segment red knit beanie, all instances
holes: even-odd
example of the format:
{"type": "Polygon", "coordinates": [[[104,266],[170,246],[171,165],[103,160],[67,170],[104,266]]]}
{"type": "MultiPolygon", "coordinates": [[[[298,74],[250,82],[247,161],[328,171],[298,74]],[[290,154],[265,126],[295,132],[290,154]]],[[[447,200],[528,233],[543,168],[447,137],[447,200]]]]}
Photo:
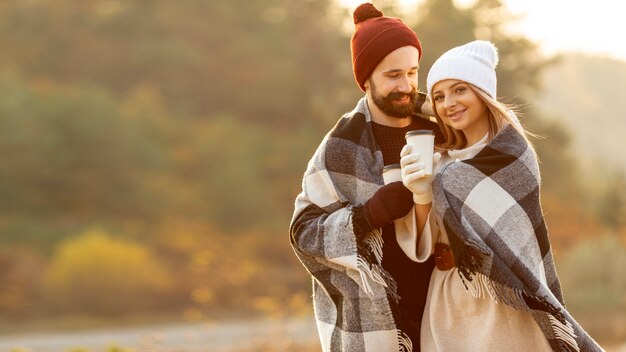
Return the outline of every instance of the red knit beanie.
{"type": "Polygon", "coordinates": [[[364,84],[378,64],[390,53],[399,48],[406,46],[413,46],[417,48],[419,52],[419,59],[421,59],[422,53],[421,44],[415,32],[411,29],[398,18],[387,17],[371,3],[365,3],[358,6],[353,13],[354,22],[356,27],[351,39],[351,50],[353,69],[355,79],[361,89],[365,91],[364,84]]]}

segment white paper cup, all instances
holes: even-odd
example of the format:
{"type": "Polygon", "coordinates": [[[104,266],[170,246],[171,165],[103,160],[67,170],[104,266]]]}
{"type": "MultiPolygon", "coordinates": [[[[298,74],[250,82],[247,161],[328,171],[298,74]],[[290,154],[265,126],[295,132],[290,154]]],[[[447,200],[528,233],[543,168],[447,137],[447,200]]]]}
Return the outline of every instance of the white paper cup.
{"type": "Polygon", "coordinates": [[[394,182],[403,180],[401,178],[401,165],[399,164],[390,164],[392,165],[387,165],[383,167],[383,177],[384,183],[385,185],[394,182]]]}
{"type": "Polygon", "coordinates": [[[405,138],[408,145],[411,145],[411,153],[419,153],[420,157],[419,161],[425,163],[425,171],[427,175],[432,175],[433,164],[434,142],[434,134],[432,130],[414,130],[406,133],[405,138]]]}

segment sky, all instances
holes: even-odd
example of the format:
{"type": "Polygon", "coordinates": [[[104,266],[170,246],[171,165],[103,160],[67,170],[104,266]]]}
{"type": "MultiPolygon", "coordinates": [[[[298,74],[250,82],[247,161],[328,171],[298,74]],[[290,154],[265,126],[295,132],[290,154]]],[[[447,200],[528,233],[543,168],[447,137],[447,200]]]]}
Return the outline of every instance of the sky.
{"type": "MultiPolygon", "coordinates": [[[[524,16],[513,29],[531,39],[540,45],[541,50],[548,55],[562,52],[575,51],[591,54],[607,56],[626,61],[626,14],[626,3],[621,0],[598,0],[590,1],[554,0],[502,0],[512,14],[524,16]]],[[[367,0],[339,0],[340,3],[349,8],[354,8],[367,0]]],[[[422,0],[400,0],[402,4],[407,7],[418,5],[422,0]]],[[[472,4],[472,0],[455,0],[460,5],[472,4]]],[[[376,4],[375,0],[369,0],[376,4]]]]}

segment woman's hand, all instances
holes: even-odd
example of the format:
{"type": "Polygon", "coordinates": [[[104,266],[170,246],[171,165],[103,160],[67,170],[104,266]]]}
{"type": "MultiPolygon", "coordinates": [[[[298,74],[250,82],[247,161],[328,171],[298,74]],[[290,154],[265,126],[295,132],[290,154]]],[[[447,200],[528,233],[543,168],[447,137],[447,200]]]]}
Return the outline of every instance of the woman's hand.
{"type": "Polygon", "coordinates": [[[405,145],[400,154],[401,158],[400,162],[401,166],[402,182],[413,194],[413,201],[417,204],[427,204],[432,202],[431,175],[426,174],[425,163],[420,160],[420,153],[411,153],[411,145],[405,145]]]}

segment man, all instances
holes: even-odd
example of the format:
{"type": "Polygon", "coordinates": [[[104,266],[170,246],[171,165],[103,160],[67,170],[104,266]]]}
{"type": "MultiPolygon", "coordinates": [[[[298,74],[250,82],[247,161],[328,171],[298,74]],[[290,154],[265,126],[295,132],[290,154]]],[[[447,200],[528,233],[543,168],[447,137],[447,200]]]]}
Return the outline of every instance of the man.
{"type": "Polygon", "coordinates": [[[362,4],[354,12],[355,31],[350,42],[355,80],[366,95],[357,104],[353,111],[343,116],[323,140],[312,158],[304,175],[302,192],[298,195],[290,228],[291,242],[296,254],[313,278],[313,298],[315,315],[323,351],[419,351],[420,326],[430,275],[434,266],[433,260],[420,264],[409,259],[396,240],[394,221],[407,215],[415,206],[413,195],[400,181],[383,186],[382,166],[399,163],[405,133],[410,130],[427,129],[440,133],[435,123],[415,115],[425,101],[425,95],[417,93],[418,69],[422,49],[417,35],[399,19],[387,17],[371,4],[362,4]]]}

